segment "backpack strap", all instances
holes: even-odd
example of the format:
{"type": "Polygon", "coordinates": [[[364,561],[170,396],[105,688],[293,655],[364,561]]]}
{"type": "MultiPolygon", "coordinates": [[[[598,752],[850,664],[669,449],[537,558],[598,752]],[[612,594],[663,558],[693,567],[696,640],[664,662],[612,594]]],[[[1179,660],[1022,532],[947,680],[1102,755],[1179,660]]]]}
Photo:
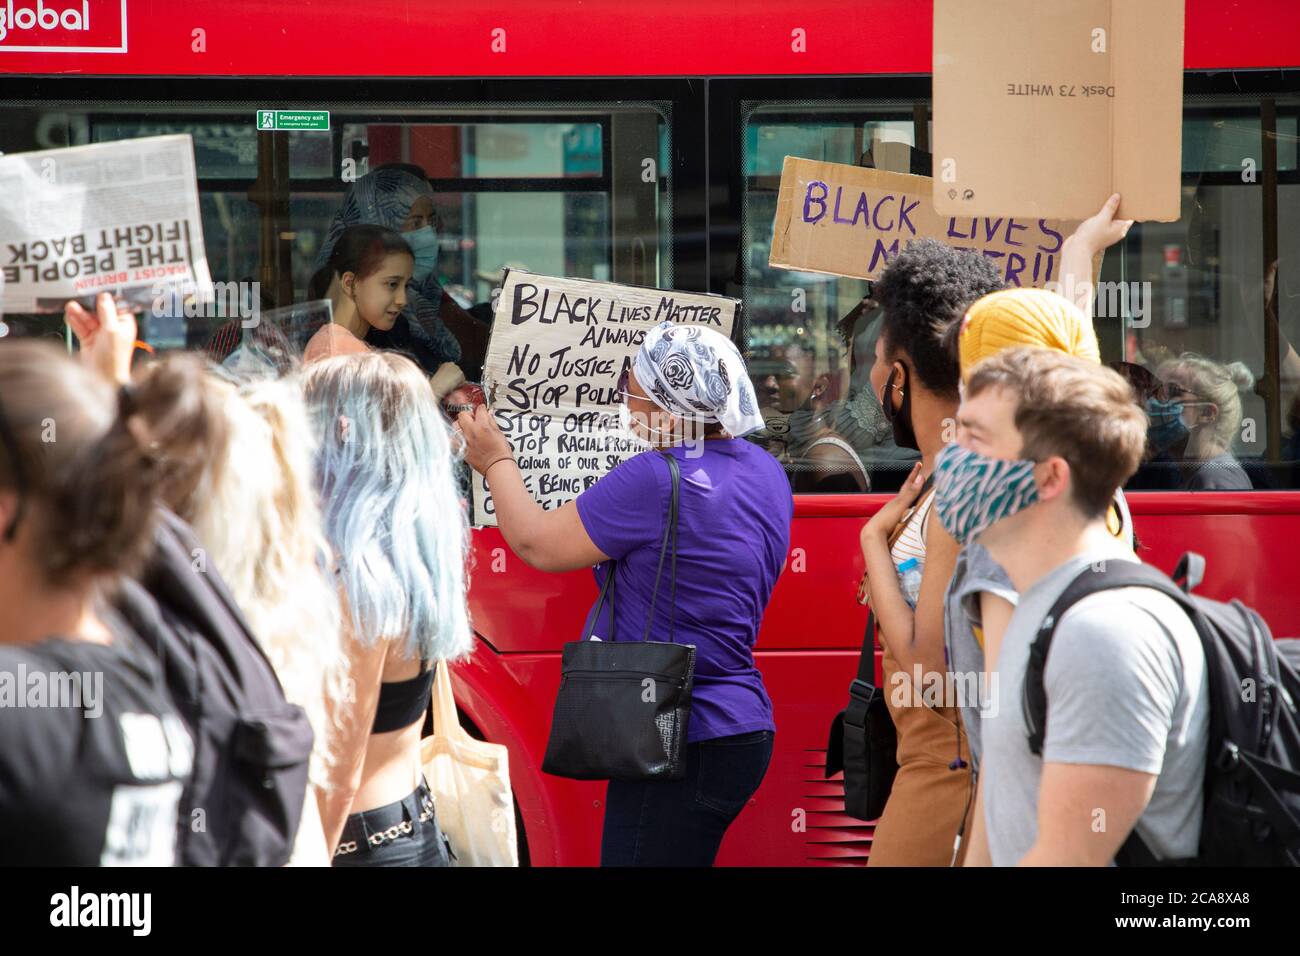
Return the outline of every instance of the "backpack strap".
{"type": "Polygon", "coordinates": [[[1032,754],[1041,757],[1046,734],[1047,704],[1044,682],[1046,662],[1055,631],[1062,616],[1081,600],[1098,592],[1135,586],[1148,587],[1169,596],[1186,611],[1200,630],[1196,619],[1198,614],[1188,595],[1156,568],[1142,563],[1124,560],[1106,560],[1093,565],[1080,572],[1056,600],[1041,623],[1029,652],[1022,692],[1022,713],[1026,724],[1028,743],[1032,754]]]}

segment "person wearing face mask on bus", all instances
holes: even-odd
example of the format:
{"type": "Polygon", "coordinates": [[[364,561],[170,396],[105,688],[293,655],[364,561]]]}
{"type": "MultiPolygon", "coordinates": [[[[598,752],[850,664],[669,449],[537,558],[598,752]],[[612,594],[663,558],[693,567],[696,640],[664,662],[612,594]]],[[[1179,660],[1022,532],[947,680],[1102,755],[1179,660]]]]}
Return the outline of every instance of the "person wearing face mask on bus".
{"type": "Polygon", "coordinates": [[[439,372],[443,363],[457,363],[470,381],[478,379],[487,348],[488,328],[467,314],[450,296],[445,295],[436,275],[439,241],[436,228],[432,188],[416,166],[396,164],[377,168],[353,183],[329,228],[315,263],[317,271],[327,266],[336,244],[348,227],[363,224],[382,226],[400,232],[415,258],[406,291],[406,304],[391,327],[377,330],[367,339],[372,346],[402,351],[412,355],[428,376],[439,372]]]}
{"type": "Polygon", "coordinates": [[[616,612],[607,604],[593,632],[618,641],[641,640],[656,590],[656,572],[671,491],[669,455],[679,463],[680,499],[675,555],[675,601],[665,593],[654,605],[651,635],[697,646],[694,685],[684,751],[685,777],[674,781],[610,781],[606,797],[601,859],[603,866],[711,866],[725,833],[761,783],[771,758],[775,728],[770,699],[752,654],[760,623],[787,554],[793,503],[789,483],[779,462],[744,437],[764,426],[740,352],[726,337],[711,329],[665,322],[651,329],[620,382],[622,428],[647,450],[622,462],[577,497],[556,510],[543,510],[528,491],[508,444],[487,407],[460,413],[456,427],[464,435],[466,463],[488,479],[500,530],[509,546],[530,566],[550,572],[596,566],[597,584],[613,573],[616,612]]]}
{"type": "Polygon", "coordinates": [[[1254,377],[1244,362],[1235,362],[1225,365],[1191,352],[1161,363],[1156,374],[1161,383],[1156,395],[1148,401],[1149,437],[1153,445],[1158,441],[1164,451],[1181,453],[1183,475],[1182,490],[1251,491],[1252,481],[1230,450],[1242,420],[1241,392],[1252,389],[1254,377]]]}

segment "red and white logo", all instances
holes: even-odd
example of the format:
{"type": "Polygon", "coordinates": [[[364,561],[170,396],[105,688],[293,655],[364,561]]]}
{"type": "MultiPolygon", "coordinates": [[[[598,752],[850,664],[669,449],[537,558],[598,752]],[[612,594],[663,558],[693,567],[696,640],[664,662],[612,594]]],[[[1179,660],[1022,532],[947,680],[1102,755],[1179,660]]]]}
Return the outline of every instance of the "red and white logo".
{"type": "Polygon", "coordinates": [[[0,0],[0,52],[35,52],[114,53],[127,51],[126,0],[0,0]]]}

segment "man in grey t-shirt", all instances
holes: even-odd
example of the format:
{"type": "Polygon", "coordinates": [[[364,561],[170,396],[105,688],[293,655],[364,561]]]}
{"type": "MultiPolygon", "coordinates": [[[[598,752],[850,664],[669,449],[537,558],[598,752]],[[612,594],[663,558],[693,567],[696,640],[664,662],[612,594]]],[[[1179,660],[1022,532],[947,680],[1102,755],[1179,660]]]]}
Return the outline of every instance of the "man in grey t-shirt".
{"type": "Polygon", "coordinates": [[[1149,589],[1127,588],[1091,595],[1066,612],[1057,626],[1044,674],[1048,713],[1042,757],[1029,750],[1021,700],[1029,649],[1050,607],[1075,577],[1103,561],[1135,560],[1131,549],[1108,532],[1104,515],[1115,490],[1134,472],[1145,446],[1146,420],[1122,378],[1106,369],[1045,349],[1012,349],[985,361],[971,374],[958,415],[958,444],[941,453],[935,467],[935,513],[959,543],[977,539],[1006,573],[1020,596],[998,652],[996,708],[982,718],[983,754],[966,864],[1107,865],[1133,829],[1159,859],[1195,855],[1199,836],[1209,711],[1205,663],[1198,636],[1184,612],[1171,599],[1149,589]]]}
{"type": "MultiPolygon", "coordinates": [[[[990,855],[994,865],[1013,865],[1032,851],[1038,838],[1039,802],[1045,764],[1155,777],[1154,787],[1136,825],[1139,836],[1157,858],[1193,857],[1198,849],[1209,715],[1205,662],[1198,635],[1189,618],[1170,598],[1145,587],[1117,589],[1084,598],[1062,616],[1055,633],[1043,676],[1049,715],[1041,759],[1030,752],[1021,701],[1029,649],[1048,610],[1073,579],[1099,562],[1118,559],[1104,552],[1072,558],[1041,578],[1023,593],[1003,639],[999,660],[998,705],[995,715],[984,719],[984,805],[990,855]]],[[[1109,825],[1105,806],[1075,806],[1101,827],[1109,825]]]]}

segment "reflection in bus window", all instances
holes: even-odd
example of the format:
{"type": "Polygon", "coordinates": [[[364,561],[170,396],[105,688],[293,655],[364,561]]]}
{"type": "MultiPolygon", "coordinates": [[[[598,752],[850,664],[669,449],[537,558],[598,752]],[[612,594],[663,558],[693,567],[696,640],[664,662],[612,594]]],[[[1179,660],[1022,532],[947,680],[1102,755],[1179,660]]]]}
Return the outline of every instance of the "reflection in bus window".
{"type": "MultiPolygon", "coordinates": [[[[311,104],[332,113],[329,131],[264,132],[255,128],[256,103],[129,105],[12,101],[0,110],[0,150],[5,153],[171,133],[188,133],[194,139],[205,244],[219,297],[199,314],[142,316],[141,338],[160,351],[173,348],[232,350],[231,334],[251,337],[230,302],[257,303],[265,310],[303,303],[346,195],[368,174],[385,167],[407,171],[427,184],[427,198],[413,219],[408,208],[400,224],[417,244],[432,231],[435,242],[423,252],[431,267],[426,284],[442,325],[459,324],[452,337],[462,347],[476,329],[485,336],[505,268],[523,268],[543,274],[672,287],[672,155],[667,103],[637,101],[519,105],[493,102],[401,105],[311,104]]],[[[14,334],[64,335],[60,316],[7,316],[14,334]]],[[[464,363],[476,378],[482,363],[482,340],[464,363]]],[[[412,338],[388,344],[418,352],[421,343],[412,338]]]]}
{"type": "MultiPolygon", "coordinates": [[[[1139,223],[1104,259],[1093,315],[1104,362],[1124,369],[1151,417],[1152,446],[1130,489],[1300,488],[1300,355],[1292,343],[1300,342],[1300,99],[1276,98],[1269,109],[1258,96],[1189,97],[1184,114],[1182,216],[1174,223],[1139,223]],[[1191,389],[1178,416],[1140,380],[1162,378],[1167,372],[1191,389]],[[1271,124],[1275,156],[1260,151],[1266,122],[1271,124]]],[[[744,216],[738,276],[750,321],[750,352],[762,361],[776,361],[787,340],[808,344],[797,354],[818,356],[824,364],[807,373],[794,361],[795,381],[839,382],[825,358],[834,354],[848,380],[830,404],[859,412],[851,418],[865,427],[855,440],[843,426],[848,416],[837,414],[835,425],[814,398],[805,407],[815,426],[848,443],[862,462],[873,491],[894,491],[916,454],[868,438],[879,398],[864,393],[855,359],[878,332],[868,307],[855,316],[852,329],[839,320],[860,302],[870,303],[871,282],[770,268],[767,263],[781,165],[786,154],[843,163],[864,163],[872,141],[930,142],[930,128],[914,126],[913,104],[836,102],[784,104],[748,102],[743,135],[744,216]]],[[[810,462],[798,460],[794,412],[782,412],[780,450],[796,489],[807,485],[810,462]]],[[[926,153],[913,154],[913,169],[924,163],[926,153]]]]}

